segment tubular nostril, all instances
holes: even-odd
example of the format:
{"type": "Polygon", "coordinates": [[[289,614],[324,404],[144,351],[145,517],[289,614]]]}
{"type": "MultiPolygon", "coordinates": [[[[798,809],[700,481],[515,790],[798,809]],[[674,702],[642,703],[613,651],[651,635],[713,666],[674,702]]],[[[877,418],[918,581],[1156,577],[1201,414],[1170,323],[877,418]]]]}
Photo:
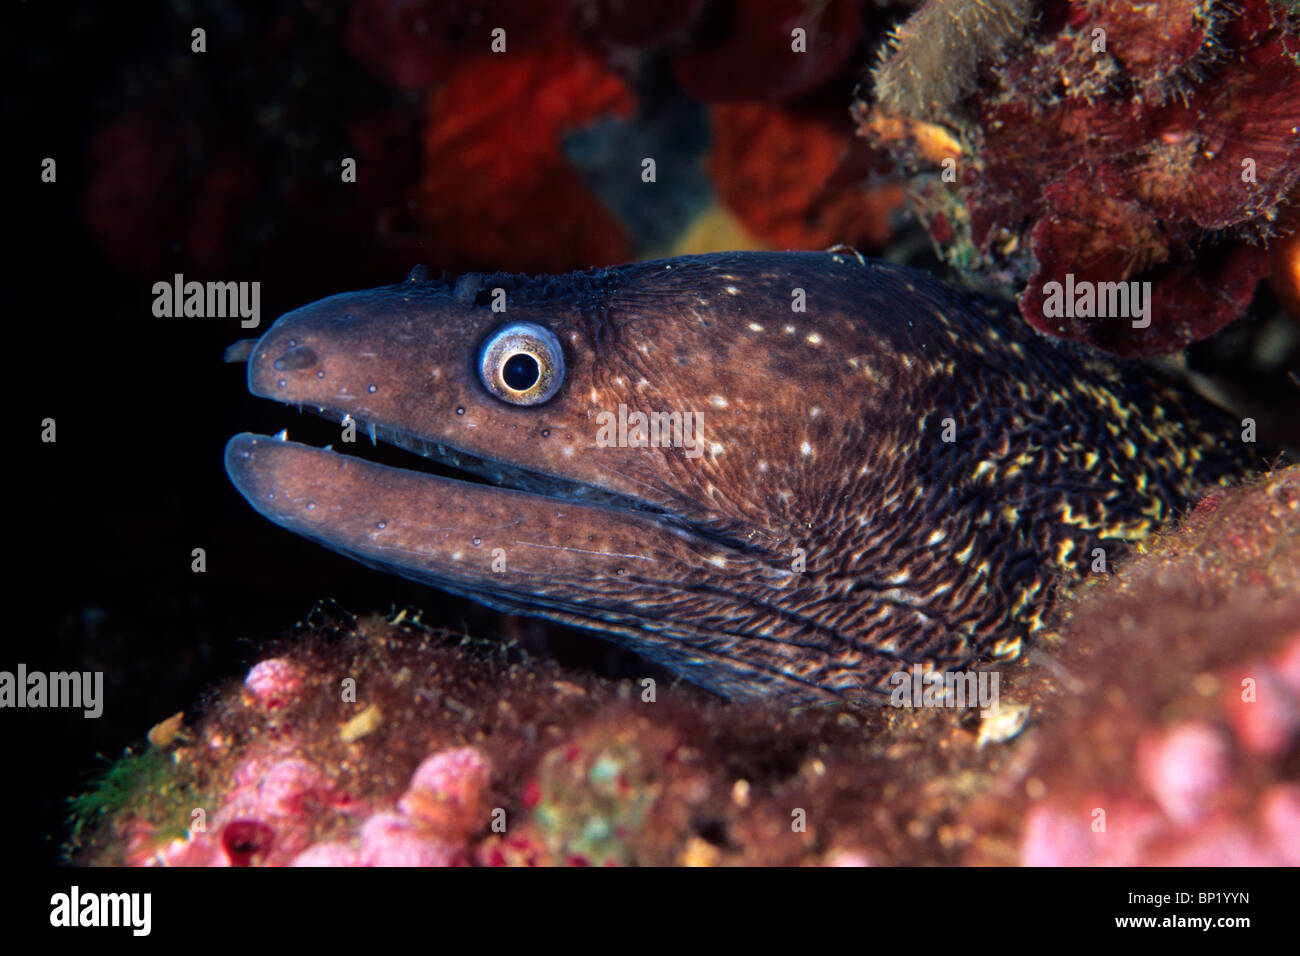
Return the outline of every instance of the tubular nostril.
{"type": "Polygon", "coordinates": [[[227,363],[243,363],[248,361],[258,340],[254,338],[240,340],[227,347],[223,354],[223,361],[227,363]]]}
{"type": "Polygon", "coordinates": [[[276,359],[273,364],[274,369],[278,371],[294,371],[312,367],[318,364],[318,358],[315,352],[306,346],[297,346],[287,350],[276,359]]]}

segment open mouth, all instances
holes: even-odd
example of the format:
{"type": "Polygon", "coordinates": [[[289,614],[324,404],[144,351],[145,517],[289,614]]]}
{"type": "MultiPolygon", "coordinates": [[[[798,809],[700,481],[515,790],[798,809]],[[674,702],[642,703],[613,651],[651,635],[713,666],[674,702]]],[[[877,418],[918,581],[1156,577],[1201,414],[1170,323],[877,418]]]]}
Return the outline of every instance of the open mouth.
{"type": "MultiPolygon", "coordinates": [[[[671,489],[637,476],[643,462],[632,462],[626,451],[599,452],[578,443],[535,449],[507,424],[501,458],[483,434],[464,433],[472,452],[453,443],[463,425],[456,419],[413,427],[402,418],[409,411],[393,390],[375,401],[393,406],[382,411],[350,395],[365,390],[378,365],[368,343],[350,341],[361,333],[331,312],[327,317],[289,314],[256,343],[239,343],[226,352],[229,362],[249,362],[249,391],[308,414],[301,427],[307,442],[288,440],[287,430],[275,436],[244,433],[231,438],[225,452],[226,473],[251,506],[274,523],[369,565],[459,593],[492,596],[495,606],[600,605],[605,582],[656,581],[683,568],[756,566],[765,557],[733,528],[717,526],[708,511],[671,489]],[[295,348],[313,362],[277,368],[276,357],[295,356],[295,348]]],[[[426,374],[395,349],[384,373],[396,376],[426,374]]]]}
{"type": "MultiPolygon", "coordinates": [[[[527,510],[540,505],[580,507],[605,513],[608,521],[632,520],[648,522],[677,539],[726,550],[734,554],[754,553],[753,546],[647,501],[591,484],[469,453],[450,444],[355,415],[331,406],[291,402],[285,404],[307,415],[301,424],[309,442],[290,441],[287,427],[274,436],[246,433],[233,438],[227,448],[227,470],[237,487],[259,511],[276,522],[301,533],[310,533],[292,514],[307,499],[292,488],[302,480],[288,477],[293,469],[254,467],[252,446],[280,446],[288,460],[314,458],[318,471],[331,459],[338,463],[398,473],[426,498],[428,511],[448,512],[447,493],[454,490],[477,491],[471,500],[477,503],[496,495],[522,505],[516,494],[531,496],[527,510]],[[339,444],[337,430],[352,424],[357,441],[339,444]],[[371,439],[368,448],[362,436],[371,439]]],[[[473,522],[466,508],[458,516],[458,523],[473,522]]],[[[332,547],[331,534],[311,534],[332,547]]]]}
{"type": "MultiPolygon", "coordinates": [[[[309,412],[341,427],[353,423],[357,436],[366,435],[379,453],[367,455],[358,447],[359,457],[392,467],[464,483],[522,492],[568,502],[603,506],[622,511],[635,511],[684,526],[680,519],[661,508],[638,499],[589,484],[474,455],[444,443],[386,425],[358,418],[347,412],[325,406],[299,406],[299,412],[309,412]]],[[[335,454],[343,454],[333,445],[327,445],[321,450],[335,454]]],[[[276,437],[287,441],[287,428],[276,437]]],[[[350,458],[353,448],[345,444],[350,458]]]]}

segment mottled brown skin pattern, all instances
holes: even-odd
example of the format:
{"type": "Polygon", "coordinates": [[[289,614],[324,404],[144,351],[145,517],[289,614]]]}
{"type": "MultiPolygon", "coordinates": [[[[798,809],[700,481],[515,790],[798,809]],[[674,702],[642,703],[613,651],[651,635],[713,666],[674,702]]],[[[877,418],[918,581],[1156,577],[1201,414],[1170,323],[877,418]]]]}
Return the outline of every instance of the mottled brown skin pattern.
{"type": "Polygon", "coordinates": [[[323,300],[282,317],[251,351],[248,380],[254,393],[374,425],[380,437],[489,478],[491,485],[396,469],[285,441],[240,434],[227,446],[227,470],[250,503],[273,521],[366,563],[502,608],[595,629],[719,693],[738,698],[772,695],[803,703],[883,692],[892,673],[912,666],[955,668],[1015,657],[1049,611],[1059,579],[1087,571],[1100,547],[1109,559],[1189,505],[1203,486],[1249,470],[1256,458],[1232,422],[1138,366],[1116,366],[1036,335],[1001,305],[958,291],[914,270],[828,253],[730,253],[657,261],[559,277],[477,276],[407,283],[323,300]],[[558,394],[539,407],[501,403],[481,385],[474,361],[486,336],[509,320],[543,324],[562,342],[568,372],[558,394]],[[596,416],[622,403],[631,410],[701,412],[706,451],[690,460],[681,448],[598,448],[596,416]],[[489,308],[496,287],[506,289],[506,314],[489,308]],[[806,295],[806,312],[792,310],[796,288],[806,295]]]}

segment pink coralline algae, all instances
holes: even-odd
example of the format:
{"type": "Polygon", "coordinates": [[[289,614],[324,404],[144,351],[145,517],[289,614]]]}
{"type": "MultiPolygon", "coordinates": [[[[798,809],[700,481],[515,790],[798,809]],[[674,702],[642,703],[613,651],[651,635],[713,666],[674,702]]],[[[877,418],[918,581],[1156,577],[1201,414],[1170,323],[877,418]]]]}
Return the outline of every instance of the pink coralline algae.
{"type": "Polygon", "coordinates": [[[244,686],[259,704],[269,710],[275,710],[289,702],[297,695],[302,685],[302,674],[300,668],[290,660],[283,658],[271,658],[255,665],[249,672],[244,681],[244,686]]]}
{"type": "Polygon", "coordinates": [[[475,748],[458,748],[433,754],[420,765],[396,808],[364,814],[347,799],[339,801],[319,770],[302,761],[282,760],[264,771],[254,765],[243,769],[261,777],[240,784],[217,816],[224,850],[233,865],[246,865],[250,858],[272,865],[315,866],[450,866],[467,860],[465,841],[488,823],[482,800],[491,768],[487,758],[475,748]],[[350,809],[349,818],[360,821],[356,827],[331,827],[333,838],[313,844],[312,821],[318,830],[330,809],[350,809]],[[251,842],[257,849],[245,849],[251,842]]]}
{"type": "Polygon", "coordinates": [[[290,865],[296,867],[315,867],[322,868],[345,867],[355,867],[363,865],[361,849],[349,843],[337,842],[322,842],[314,845],[294,858],[290,865]]]}
{"type": "Polygon", "coordinates": [[[459,748],[431,755],[419,769],[395,809],[368,812],[335,789],[320,770],[303,760],[249,761],[235,771],[235,785],[213,820],[212,834],[197,831],[160,849],[147,849],[147,840],[137,850],[134,863],[195,866],[450,866],[468,862],[467,839],[488,824],[482,801],[490,764],[475,748],[459,748]],[[315,839],[320,832],[331,833],[330,839],[315,839]]]}
{"type": "Polygon", "coordinates": [[[1300,632],[1274,661],[1260,662],[1233,672],[1224,683],[1224,705],[1225,717],[1242,746],[1251,753],[1263,757],[1282,757],[1294,739],[1300,735],[1300,676],[1295,673],[1295,661],[1300,658],[1300,632]]]}
{"type": "Polygon", "coordinates": [[[1020,864],[1027,866],[1133,866],[1140,863],[1139,849],[1160,827],[1158,813],[1148,804],[1117,799],[1107,795],[1097,794],[1079,801],[1069,811],[1049,805],[1039,805],[1031,809],[1025,822],[1020,864]]]}
{"type": "Polygon", "coordinates": [[[373,815],[361,826],[360,835],[359,864],[365,866],[416,866],[441,867],[454,865],[457,853],[456,848],[431,837],[409,818],[400,814],[387,812],[373,815]]]}
{"type": "Polygon", "coordinates": [[[1228,745],[1219,731],[1204,721],[1186,723],[1138,742],[1137,765],[1141,782],[1167,817],[1177,825],[1193,824],[1204,815],[1215,793],[1224,783],[1230,771],[1228,745]]]}
{"type": "Polygon", "coordinates": [[[1252,820],[1226,810],[1199,819],[1196,826],[1180,826],[1162,815],[1152,803],[1131,801],[1110,794],[1094,797],[1091,808],[1081,803],[1068,808],[1052,801],[1031,808],[1025,824],[1021,863],[1030,866],[1300,866],[1300,787],[1283,783],[1264,791],[1252,820]]]}
{"type": "MultiPolygon", "coordinates": [[[[418,764],[401,795],[367,792],[364,798],[345,779],[325,771],[326,761],[307,758],[302,735],[311,732],[311,721],[301,722],[305,709],[335,698],[303,694],[310,685],[319,693],[321,676],[289,656],[264,659],[249,670],[231,714],[263,724],[245,748],[238,746],[241,731],[211,729],[203,735],[203,752],[220,761],[229,783],[193,808],[180,807],[190,825],[184,838],[165,839],[158,827],[132,822],[125,861],[139,865],[219,866],[448,866],[469,862],[468,840],[489,825],[487,793],[491,775],[491,760],[476,747],[452,747],[434,751],[418,764]]],[[[335,725],[334,745],[343,738],[335,725]]]]}
{"type": "Polygon", "coordinates": [[[402,812],[431,830],[450,839],[465,839],[486,824],[485,796],[491,775],[490,763],[480,750],[470,747],[462,747],[433,754],[419,765],[398,805],[402,812]]]}
{"type": "Polygon", "coordinates": [[[310,821],[335,802],[332,785],[319,768],[300,758],[285,758],[272,762],[253,759],[235,772],[235,788],[223,802],[214,820],[218,830],[240,821],[251,821],[267,826],[273,831],[273,839],[267,840],[263,850],[279,856],[295,854],[311,842],[310,821]]]}
{"type": "Polygon", "coordinates": [[[142,858],[140,862],[174,865],[241,866],[286,864],[311,843],[314,824],[335,810],[347,807],[349,800],[339,797],[322,771],[305,760],[293,758],[251,758],[234,770],[233,787],[205,829],[190,833],[188,841],[176,841],[164,848],[158,858],[142,858]]]}

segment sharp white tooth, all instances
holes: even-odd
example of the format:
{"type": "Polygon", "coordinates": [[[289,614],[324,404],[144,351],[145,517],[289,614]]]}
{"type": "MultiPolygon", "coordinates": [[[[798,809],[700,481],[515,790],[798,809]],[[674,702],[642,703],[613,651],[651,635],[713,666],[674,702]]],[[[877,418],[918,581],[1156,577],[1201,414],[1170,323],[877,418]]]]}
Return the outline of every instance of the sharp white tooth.
{"type": "Polygon", "coordinates": [[[288,441],[288,436],[287,427],[275,435],[274,438],[279,441],[288,441]]]}
{"type": "Polygon", "coordinates": [[[350,413],[344,413],[341,423],[343,426],[347,426],[352,420],[350,413]]]}

